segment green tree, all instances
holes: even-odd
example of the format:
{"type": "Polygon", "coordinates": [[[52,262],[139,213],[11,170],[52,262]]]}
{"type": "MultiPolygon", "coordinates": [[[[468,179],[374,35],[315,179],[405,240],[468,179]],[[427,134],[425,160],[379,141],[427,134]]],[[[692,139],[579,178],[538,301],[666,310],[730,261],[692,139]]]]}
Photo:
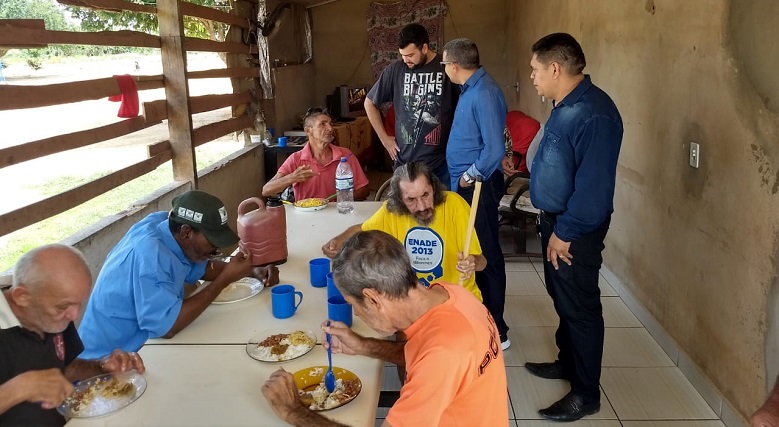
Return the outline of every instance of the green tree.
{"type": "MultiPolygon", "coordinates": [[[[131,12],[114,12],[67,6],[73,17],[80,20],[82,29],[90,31],[101,31],[134,30],[158,35],[158,23],[156,15],[152,14],[131,12]]],[[[224,41],[228,27],[224,24],[187,16],[184,19],[185,35],[219,41],[224,41]]],[[[192,3],[225,11],[229,11],[232,7],[232,0],[188,0],[192,3]]],[[[129,0],[135,3],[152,6],[156,5],[157,0],[129,0]]]]}

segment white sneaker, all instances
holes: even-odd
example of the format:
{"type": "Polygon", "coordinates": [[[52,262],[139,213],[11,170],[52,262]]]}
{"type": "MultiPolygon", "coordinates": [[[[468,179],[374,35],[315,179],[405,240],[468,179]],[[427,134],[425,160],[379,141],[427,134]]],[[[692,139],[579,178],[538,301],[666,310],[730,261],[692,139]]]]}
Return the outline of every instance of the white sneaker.
{"type": "Polygon", "coordinates": [[[510,339],[507,338],[506,340],[501,342],[501,347],[503,351],[507,350],[511,345],[511,343],[510,339]]]}

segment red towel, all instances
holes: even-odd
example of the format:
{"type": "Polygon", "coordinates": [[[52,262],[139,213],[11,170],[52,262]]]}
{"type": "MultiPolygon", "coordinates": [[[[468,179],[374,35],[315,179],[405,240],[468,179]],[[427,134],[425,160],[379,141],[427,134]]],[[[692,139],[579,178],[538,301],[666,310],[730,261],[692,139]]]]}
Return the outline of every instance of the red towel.
{"type": "Polygon", "coordinates": [[[121,103],[117,116],[121,118],[132,118],[138,116],[139,112],[139,99],[137,86],[132,76],[128,75],[114,75],[114,76],[121,91],[120,95],[109,96],[109,101],[117,102],[121,101],[121,103]]]}

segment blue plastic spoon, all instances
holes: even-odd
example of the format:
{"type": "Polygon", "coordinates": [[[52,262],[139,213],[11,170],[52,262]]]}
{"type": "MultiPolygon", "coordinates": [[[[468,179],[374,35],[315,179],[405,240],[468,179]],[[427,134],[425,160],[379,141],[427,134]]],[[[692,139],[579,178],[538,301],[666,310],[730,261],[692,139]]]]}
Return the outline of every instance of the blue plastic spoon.
{"type": "MultiPolygon", "coordinates": [[[[327,354],[328,352],[328,369],[325,375],[325,385],[328,392],[331,393],[335,390],[336,386],[336,379],[332,369],[332,360],[331,339],[330,334],[326,332],[326,338],[328,345],[327,354]]],[[[330,322],[329,320],[327,326],[330,327],[330,322]]]]}

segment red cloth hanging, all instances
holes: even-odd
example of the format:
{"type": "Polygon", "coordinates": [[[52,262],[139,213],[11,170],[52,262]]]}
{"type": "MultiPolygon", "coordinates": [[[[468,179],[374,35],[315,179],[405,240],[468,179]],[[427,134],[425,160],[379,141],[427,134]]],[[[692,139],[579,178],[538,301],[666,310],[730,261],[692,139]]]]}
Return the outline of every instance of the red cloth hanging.
{"type": "Polygon", "coordinates": [[[137,85],[133,77],[129,75],[114,75],[121,92],[121,95],[115,95],[108,97],[109,101],[121,103],[117,116],[121,118],[133,118],[139,115],[139,101],[137,85]]]}

